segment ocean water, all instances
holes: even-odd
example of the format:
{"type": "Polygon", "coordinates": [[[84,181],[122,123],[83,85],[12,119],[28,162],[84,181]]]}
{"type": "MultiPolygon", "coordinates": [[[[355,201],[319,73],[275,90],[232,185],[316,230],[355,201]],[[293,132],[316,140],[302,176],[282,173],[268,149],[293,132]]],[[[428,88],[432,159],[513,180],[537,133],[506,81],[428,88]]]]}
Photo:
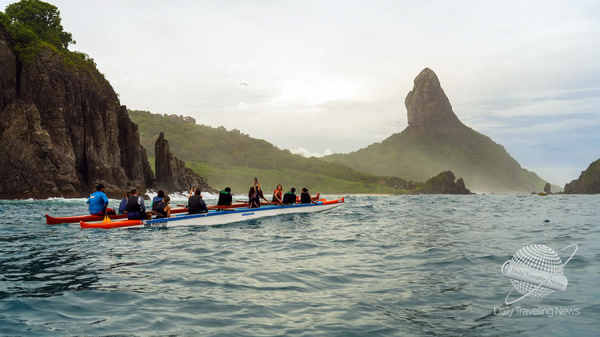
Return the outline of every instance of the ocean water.
{"type": "Polygon", "coordinates": [[[473,195],[467,196],[428,195],[424,196],[348,196],[344,205],[325,213],[280,216],[213,227],[194,226],[165,229],[117,230],[81,230],[77,224],[46,226],[43,215],[74,215],[86,213],[85,200],[0,201],[0,336],[433,336],[597,336],[600,329],[600,196],[473,195]],[[552,247],[564,262],[574,250],[561,248],[576,243],[579,249],[563,271],[569,282],[566,290],[538,299],[528,297],[508,307],[503,302],[513,286],[501,273],[501,266],[524,246],[535,243],[552,247]]]}

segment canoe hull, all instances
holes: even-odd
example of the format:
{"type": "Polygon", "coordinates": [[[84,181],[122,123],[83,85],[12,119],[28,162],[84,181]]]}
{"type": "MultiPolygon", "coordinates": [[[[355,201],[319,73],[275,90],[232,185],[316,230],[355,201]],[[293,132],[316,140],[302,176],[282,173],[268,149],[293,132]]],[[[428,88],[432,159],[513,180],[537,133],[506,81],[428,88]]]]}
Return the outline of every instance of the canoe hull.
{"type": "Polygon", "coordinates": [[[236,208],[217,211],[216,210],[201,214],[195,214],[191,215],[187,214],[177,215],[170,218],[153,219],[144,221],[134,220],[117,221],[106,223],[98,223],[80,222],[81,228],[99,228],[103,229],[118,228],[124,229],[141,228],[160,228],[165,227],[188,226],[194,225],[209,226],[219,225],[243,221],[284,214],[309,213],[313,213],[326,211],[336,207],[344,203],[345,198],[327,201],[322,201],[317,204],[300,204],[287,206],[275,205],[264,206],[259,208],[236,208]]]}
{"type": "MultiPolygon", "coordinates": [[[[88,215],[73,216],[61,217],[54,217],[46,214],[46,225],[53,225],[69,223],[92,222],[99,222],[104,220],[104,216],[88,215]]],[[[249,204],[246,202],[242,202],[226,206],[219,206],[213,205],[206,207],[210,210],[220,209],[227,208],[237,208],[248,207],[249,204]]],[[[110,220],[122,221],[128,218],[126,214],[118,214],[109,216],[110,220]]],[[[187,208],[175,208],[170,212],[173,214],[187,213],[187,208]]],[[[314,202],[319,199],[320,194],[318,194],[312,198],[314,202]]],[[[277,203],[264,203],[264,205],[275,204],[277,203]]],[[[299,201],[299,196],[296,200],[299,201]]]]}

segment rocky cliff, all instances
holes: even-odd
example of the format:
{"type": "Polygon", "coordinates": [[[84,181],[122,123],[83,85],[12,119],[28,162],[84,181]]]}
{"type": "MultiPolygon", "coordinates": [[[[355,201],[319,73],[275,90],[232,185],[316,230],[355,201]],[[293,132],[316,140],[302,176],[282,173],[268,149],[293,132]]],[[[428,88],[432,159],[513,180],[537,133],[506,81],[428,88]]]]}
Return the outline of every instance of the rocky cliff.
{"type": "Polygon", "coordinates": [[[173,155],[170,149],[169,143],[165,138],[162,131],[155,143],[155,155],[156,183],[157,189],[162,189],[167,193],[188,191],[193,187],[200,187],[203,192],[217,193],[219,192],[209,186],[204,179],[185,166],[185,162],[179,159],[173,155]]]}
{"type": "Polygon", "coordinates": [[[145,150],[140,144],[137,126],[131,122],[125,107],[121,105],[111,85],[95,67],[79,67],[67,61],[64,55],[48,46],[41,48],[31,64],[22,64],[17,57],[6,31],[0,25],[0,160],[2,164],[0,168],[0,198],[39,198],[55,196],[76,197],[88,194],[97,183],[105,183],[108,195],[121,196],[122,192],[134,186],[144,190],[153,184],[153,176],[145,150]]]}
{"type": "Polygon", "coordinates": [[[534,173],[523,169],[517,161],[510,156],[504,148],[487,137],[464,125],[455,114],[436,74],[427,67],[415,78],[413,88],[406,97],[405,102],[409,126],[403,131],[393,135],[383,141],[349,154],[327,156],[325,160],[334,161],[371,174],[387,176],[395,176],[418,182],[423,182],[441,172],[449,170],[464,178],[464,182],[469,189],[478,192],[527,193],[534,191],[542,191],[546,183],[534,173]]]}
{"type": "Polygon", "coordinates": [[[564,190],[564,194],[596,194],[600,193],[600,159],[598,159],[589,165],[589,166],[586,170],[582,172],[578,179],[566,184],[564,190]]]}

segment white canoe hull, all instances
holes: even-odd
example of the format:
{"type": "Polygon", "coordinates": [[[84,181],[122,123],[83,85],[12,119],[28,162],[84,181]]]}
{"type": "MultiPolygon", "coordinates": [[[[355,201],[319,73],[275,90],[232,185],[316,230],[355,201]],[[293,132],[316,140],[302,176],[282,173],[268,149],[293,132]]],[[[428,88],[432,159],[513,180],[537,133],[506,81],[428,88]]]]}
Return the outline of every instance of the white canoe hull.
{"type": "MultiPolygon", "coordinates": [[[[263,206],[259,208],[238,208],[227,210],[212,210],[207,213],[188,215],[190,214],[180,214],[167,218],[163,218],[141,221],[118,221],[114,223],[114,227],[123,229],[140,228],[156,228],[199,225],[204,226],[212,226],[256,219],[284,214],[309,213],[313,213],[327,211],[344,203],[344,199],[337,200],[323,203],[313,204],[281,205],[273,205],[263,206]]],[[[84,228],[93,228],[93,223],[84,228]]],[[[101,224],[105,226],[111,224],[101,224]]],[[[107,227],[97,227],[101,229],[107,227]]]]}

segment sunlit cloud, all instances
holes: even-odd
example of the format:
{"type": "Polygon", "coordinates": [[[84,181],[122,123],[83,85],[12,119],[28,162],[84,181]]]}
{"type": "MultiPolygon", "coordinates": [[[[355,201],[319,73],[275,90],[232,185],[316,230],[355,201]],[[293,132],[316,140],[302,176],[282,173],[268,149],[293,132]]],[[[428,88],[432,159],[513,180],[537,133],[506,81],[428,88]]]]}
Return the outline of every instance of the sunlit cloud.
{"type": "Polygon", "coordinates": [[[321,157],[332,154],[333,152],[329,149],[324,149],[326,150],[322,152],[324,153],[311,152],[310,150],[300,147],[302,148],[292,149],[290,151],[291,153],[296,154],[302,155],[302,156],[307,158],[314,157],[321,157]]]}

